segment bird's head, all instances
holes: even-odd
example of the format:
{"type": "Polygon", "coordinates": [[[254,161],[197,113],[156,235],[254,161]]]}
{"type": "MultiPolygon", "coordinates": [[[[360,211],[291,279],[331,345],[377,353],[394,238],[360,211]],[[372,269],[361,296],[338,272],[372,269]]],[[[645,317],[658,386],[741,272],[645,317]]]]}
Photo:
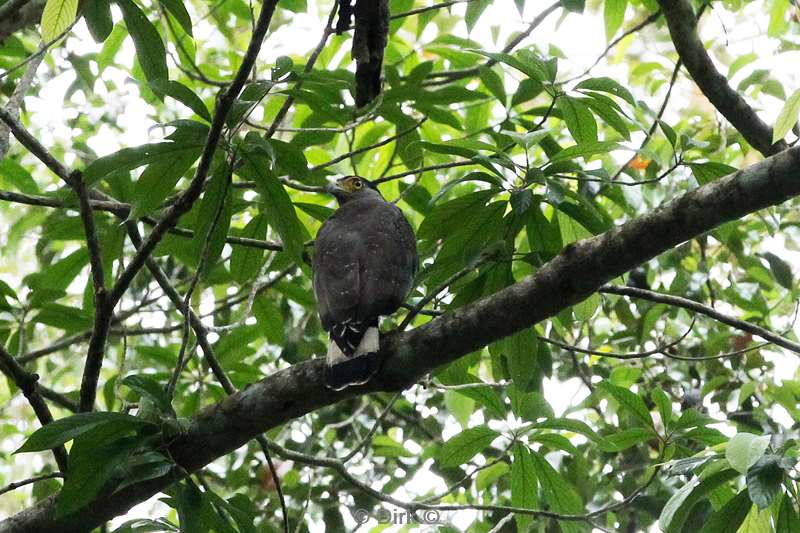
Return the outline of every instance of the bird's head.
{"type": "Polygon", "coordinates": [[[326,187],[326,191],[333,195],[338,201],[340,205],[353,201],[366,198],[373,198],[382,199],[381,194],[371,182],[359,176],[346,176],[329,183],[326,187]]]}

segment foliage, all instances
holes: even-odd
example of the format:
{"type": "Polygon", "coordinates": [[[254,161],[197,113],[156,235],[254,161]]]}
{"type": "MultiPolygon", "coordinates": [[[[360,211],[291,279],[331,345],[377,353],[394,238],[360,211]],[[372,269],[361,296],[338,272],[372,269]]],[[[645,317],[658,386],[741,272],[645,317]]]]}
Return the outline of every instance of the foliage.
{"type": "MultiPolygon", "coordinates": [[[[437,514],[453,530],[488,531],[516,510],[502,531],[648,530],[755,531],[772,521],[777,531],[798,531],[796,464],[800,390],[795,354],[681,307],[599,292],[554,317],[463,357],[394,399],[387,393],[352,398],[275,428],[267,437],[308,460],[275,458],[277,481],[255,441],[187,478],[165,451],[171,439],[187,433],[192,415],[227,396],[216,363],[238,390],[277,370],[325,353],[326,339],[318,320],[311,285],[312,238],[335,206],[322,189],[332,175],[353,173],[377,180],[385,198],[397,202],[416,229],[422,268],[406,308],[383,322],[387,332],[408,319],[413,328],[529,277],[576,241],[600,234],[699,186],[715,181],[761,157],[691,89],[691,78],[673,75],[676,59],[662,20],[640,25],[659,8],[652,0],[564,1],[520,44],[492,18],[498,7],[485,0],[408,13],[430,2],[393,0],[383,96],[365,109],[354,109],[350,33],[321,35],[333,1],[280,0],[255,69],[233,104],[209,166],[203,194],[151,253],[169,284],[199,316],[209,335],[204,341],[150,270],[137,275],[114,310],[104,354],[96,412],[74,414],[97,306],[91,273],[94,263],[74,192],[17,143],[0,163],[3,219],[0,333],[5,349],[38,378],[56,420],[40,428],[13,378],[0,387],[2,406],[0,479],[6,482],[56,470],[47,450],[67,444],[70,467],[63,485],[51,479],[1,497],[0,512],[8,515],[58,492],[61,516],[88,504],[99,494],[170,474],[177,478],[144,517],[119,517],[114,531],[279,531],[278,480],[294,527],[308,531],[351,529],[363,509],[376,525],[382,509],[396,509],[313,459],[347,457],[347,471],[376,491],[399,500],[472,507],[437,514]],[[560,51],[570,32],[590,25],[601,28],[611,46],[594,69],[560,51]],[[324,40],[318,54],[285,52],[279,41],[300,28],[307,12],[324,40]],[[425,312],[408,317],[409,309],[428,296],[425,312]]],[[[136,254],[126,221],[148,234],[196,177],[223,92],[242,62],[255,19],[247,1],[86,1],[47,0],[40,27],[19,31],[0,44],[3,94],[10,95],[24,77],[19,62],[78,21],[49,52],[22,116],[30,130],[58,160],[79,171],[93,193],[94,219],[106,289],[118,282],[136,254]],[[47,108],[63,108],[64,124],[51,124],[47,108]]],[[[615,283],[681,296],[791,338],[800,219],[792,202],[723,225],[642,265],[615,283]]],[[[754,105],[776,110],[775,141],[795,134],[800,94],[754,54],[731,54],[716,40],[709,46],[732,85],[754,105]]],[[[712,5],[740,30],[756,15],[769,24],[757,41],[787,59],[800,48],[798,10],[787,2],[726,0],[712,5]]],[[[533,21],[547,6],[517,0],[518,20],[533,21]]]]}

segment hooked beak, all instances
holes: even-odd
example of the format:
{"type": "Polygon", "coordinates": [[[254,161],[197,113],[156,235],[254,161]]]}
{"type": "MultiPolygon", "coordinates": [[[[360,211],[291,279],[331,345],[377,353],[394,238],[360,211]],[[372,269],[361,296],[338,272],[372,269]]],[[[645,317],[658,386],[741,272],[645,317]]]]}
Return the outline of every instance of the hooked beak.
{"type": "Polygon", "coordinates": [[[324,187],[324,191],[335,196],[340,193],[345,192],[344,191],[339,184],[339,179],[329,181],[324,187]]]}

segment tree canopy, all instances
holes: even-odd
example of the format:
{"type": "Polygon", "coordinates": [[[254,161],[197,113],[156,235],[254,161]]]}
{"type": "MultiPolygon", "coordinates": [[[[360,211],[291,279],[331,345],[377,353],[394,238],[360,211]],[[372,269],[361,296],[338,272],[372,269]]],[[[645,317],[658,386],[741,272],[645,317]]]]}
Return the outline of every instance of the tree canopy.
{"type": "Polygon", "coordinates": [[[800,387],[796,273],[800,248],[799,76],[800,6],[795,0],[559,0],[552,3],[490,0],[392,0],[380,95],[362,108],[356,105],[349,1],[0,0],[0,372],[0,532],[149,531],[215,532],[428,530],[493,532],[683,531],[800,532],[797,459],[800,387]],[[381,370],[370,383],[335,393],[322,380],[326,344],[311,286],[315,233],[336,207],[323,188],[332,175],[364,175],[403,210],[416,232],[421,268],[405,306],[382,323],[381,370]]]}

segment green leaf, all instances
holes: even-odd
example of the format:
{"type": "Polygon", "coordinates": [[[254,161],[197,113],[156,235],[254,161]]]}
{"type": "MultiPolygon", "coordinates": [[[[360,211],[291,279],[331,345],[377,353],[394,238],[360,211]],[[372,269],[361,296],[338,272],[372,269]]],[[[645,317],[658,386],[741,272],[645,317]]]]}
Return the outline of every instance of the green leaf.
{"type": "MultiPolygon", "coordinates": [[[[532,451],[531,458],[535,473],[541,487],[545,499],[555,513],[566,514],[581,514],[584,512],[582,500],[573,487],[566,482],[558,471],[553,468],[541,454],[532,451]]],[[[583,526],[572,522],[563,521],[558,523],[564,533],[571,533],[584,531],[583,526]]]]}
{"type": "Polygon", "coordinates": [[[246,163],[238,172],[249,179],[255,181],[257,189],[265,205],[264,213],[270,224],[280,236],[285,250],[300,263],[302,259],[303,247],[305,233],[289,196],[280,181],[269,172],[269,163],[263,155],[245,151],[244,156],[246,163]]]}
{"type": "Polygon", "coordinates": [[[782,499],[776,524],[775,533],[794,533],[800,530],[800,517],[794,507],[791,497],[786,493],[782,499]]]}
{"type": "Polygon", "coordinates": [[[441,466],[445,468],[457,467],[467,462],[490,445],[493,440],[500,434],[483,425],[467,429],[463,431],[446,441],[437,455],[437,459],[441,466]]]}
{"type": "Polygon", "coordinates": [[[499,479],[504,476],[509,472],[509,468],[507,464],[503,462],[500,462],[481,470],[477,475],[475,481],[476,489],[480,492],[492,486],[499,479]]]}
{"type": "Polygon", "coordinates": [[[148,82],[168,78],[168,69],[166,61],[166,51],[161,36],[155,27],[137,5],[131,0],[118,0],[118,4],[122,10],[124,20],[133,41],[137,57],[148,82]]]}
{"type": "Polygon", "coordinates": [[[586,157],[601,153],[605,153],[622,148],[617,142],[609,141],[592,141],[590,142],[580,143],[576,145],[563,149],[550,158],[550,162],[552,163],[574,159],[581,157],[586,157]]]}
{"type": "Polygon", "coordinates": [[[796,90],[792,95],[787,98],[783,107],[778,115],[774,129],[772,143],[782,140],[789,131],[797,124],[800,113],[800,90],[796,90]]]}
{"type": "Polygon", "coordinates": [[[131,485],[144,481],[161,477],[169,473],[173,467],[173,463],[160,453],[156,452],[146,452],[134,456],[124,464],[124,469],[123,480],[116,488],[117,492],[125,487],[131,485]]]}
{"type": "Polygon", "coordinates": [[[544,81],[549,79],[541,64],[529,61],[524,61],[512,55],[505,53],[496,53],[486,52],[482,50],[472,49],[471,51],[485,56],[497,61],[508,65],[524,73],[535,80],[544,81]]]}
{"type": "Polygon", "coordinates": [[[127,171],[162,160],[169,161],[191,148],[202,149],[202,144],[178,142],[162,142],[142,145],[137,147],[125,148],[103,157],[97,159],[87,166],[83,174],[87,184],[93,184],[114,172],[121,171],[127,171]]]}
{"type": "Polygon", "coordinates": [[[526,328],[515,334],[507,337],[502,341],[503,349],[507,359],[508,368],[515,385],[522,391],[529,391],[538,387],[541,377],[541,372],[536,361],[539,343],[533,328],[526,328]]]}
{"type": "Polygon", "coordinates": [[[651,393],[651,398],[657,407],[664,426],[668,427],[672,419],[672,402],[667,394],[659,388],[655,388],[651,393]]]}
{"type": "Polygon", "coordinates": [[[790,4],[791,0],[773,0],[770,12],[770,18],[767,33],[769,37],[779,37],[787,31],[789,27],[789,24],[787,18],[787,13],[791,13],[790,4]]]}
{"type": "MultiPolygon", "coordinates": [[[[503,402],[496,390],[488,386],[483,387],[472,387],[465,389],[454,391],[458,394],[474,400],[487,409],[487,414],[501,420],[505,419],[507,411],[503,402]]],[[[473,383],[481,383],[477,379],[473,383]]]]}
{"type": "Polygon", "coordinates": [[[625,12],[627,7],[627,0],[605,0],[604,5],[604,18],[606,34],[606,38],[609,42],[614,35],[615,35],[622,25],[624,21],[625,12]]]}
{"type": "Polygon", "coordinates": [[[310,173],[305,155],[301,149],[289,143],[274,139],[269,139],[268,142],[273,148],[275,155],[276,168],[294,179],[303,180],[308,177],[310,173]]]}
{"type": "Polygon", "coordinates": [[[736,471],[728,469],[712,474],[702,481],[697,477],[693,478],[676,492],[665,504],[659,517],[659,526],[664,533],[677,533],[682,531],[683,525],[692,509],[697,503],[715,489],[738,475],[736,471]]]}
{"type": "Polygon", "coordinates": [[[793,275],[791,266],[785,261],[776,255],[770,252],[767,252],[760,255],[768,261],[772,273],[777,282],[784,287],[790,290],[794,290],[793,275]]]}
{"type": "Polygon", "coordinates": [[[263,331],[268,341],[279,346],[284,346],[286,334],[284,327],[284,318],[281,312],[278,308],[267,296],[260,295],[255,298],[253,305],[253,314],[261,331],[263,331]]]}
{"type": "Polygon", "coordinates": [[[89,0],[85,5],[82,13],[86,21],[88,29],[95,41],[99,43],[105,41],[113,30],[113,22],[110,7],[110,3],[106,0],[89,0]]]}
{"type": "Polygon", "coordinates": [[[468,4],[465,15],[465,21],[467,26],[468,32],[471,32],[483,12],[492,2],[492,0],[473,0],[468,4]]]}
{"type": "Polygon", "coordinates": [[[44,324],[67,331],[75,331],[90,328],[92,323],[92,318],[90,314],[81,309],[76,308],[53,303],[47,303],[42,306],[41,310],[33,319],[34,322],[44,324]]]}
{"type": "Polygon", "coordinates": [[[598,388],[610,394],[622,407],[636,418],[641,423],[648,428],[653,428],[653,422],[648,409],[642,398],[629,390],[614,385],[609,382],[606,381],[599,383],[598,388]]]}
{"type": "Polygon", "coordinates": [[[160,2],[178,22],[183,30],[191,37],[193,34],[192,22],[189,14],[184,5],[183,0],[159,0],[160,2]]]}
{"type": "MultiPolygon", "coordinates": [[[[110,65],[111,65],[127,34],[125,27],[121,24],[116,24],[113,28],[111,34],[106,38],[101,50],[97,55],[95,59],[98,66],[98,76],[110,65]]],[[[95,0],[98,2],[102,2],[102,0],[95,0]]]]}
{"type": "Polygon", "coordinates": [[[124,439],[109,443],[98,442],[94,440],[90,431],[77,438],[70,451],[69,458],[69,474],[58,497],[56,516],[63,516],[71,513],[90,503],[118,468],[122,466],[138,445],[134,439],[124,439]]]}
{"type": "Polygon", "coordinates": [[[406,82],[414,85],[418,85],[424,81],[434,68],[434,61],[425,61],[415,66],[406,77],[406,82]]]}
{"type": "Polygon", "coordinates": [[[21,192],[27,194],[38,194],[40,191],[35,181],[27,170],[18,163],[7,157],[0,161],[0,179],[4,187],[12,186],[21,192]]]}
{"type": "Polygon", "coordinates": [[[645,442],[653,438],[652,431],[637,427],[623,430],[617,432],[606,436],[607,441],[613,445],[615,451],[622,451],[640,443],[645,442]]]}
{"type": "Polygon", "coordinates": [[[753,504],[745,520],[736,533],[771,533],[771,514],[770,510],[760,510],[753,504]]]}
{"type": "MultiPolygon", "coordinates": [[[[529,509],[536,509],[538,500],[537,493],[538,484],[535,467],[531,452],[524,443],[516,442],[513,447],[513,456],[514,460],[511,467],[511,506],[529,509]]],[[[519,531],[526,531],[528,526],[532,521],[532,517],[519,514],[515,516],[519,531]]]]}
{"type": "Polygon", "coordinates": [[[64,291],[89,262],[89,256],[88,252],[85,248],[81,248],[54,263],[50,263],[47,268],[29,275],[24,280],[29,287],[33,289],[47,289],[59,291],[64,291]]]}
{"type": "Polygon", "coordinates": [[[593,115],[587,106],[579,100],[568,96],[563,96],[557,100],[557,107],[561,112],[567,127],[575,140],[579,144],[597,142],[597,125],[593,115]]]}
{"type": "Polygon", "coordinates": [[[581,321],[589,320],[595,315],[601,304],[601,299],[599,293],[594,293],[583,301],[573,306],[572,309],[576,320],[581,321]]]}
{"type": "Polygon", "coordinates": [[[760,509],[764,509],[770,506],[772,502],[780,491],[784,475],[784,471],[779,464],[780,457],[772,454],[768,454],[763,456],[747,470],[746,477],[747,488],[751,501],[760,509]]]}
{"type": "Polygon", "coordinates": [[[327,220],[335,211],[335,210],[323,205],[300,202],[294,202],[295,206],[318,221],[323,222],[327,220]]]}
{"type": "Polygon", "coordinates": [[[129,218],[133,219],[138,218],[149,213],[160,205],[170,194],[181,177],[188,171],[199,156],[202,149],[198,147],[189,147],[172,154],[168,157],[161,157],[149,164],[147,168],[141,174],[134,187],[134,199],[132,203],[132,209],[129,218]]]}
{"type": "Polygon", "coordinates": [[[177,100],[196,113],[197,115],[210,122],[211,120],[211,115],[203,101],[190,89],[184,85],[176,81],[163,79],[157,79],[148,83],[156,94],[162,93],[171,97],[177,100]]]}
{"type": "Polygon", "coordinates": [[[126,432],[150,424],[141,419],[121,413],[107,412],[91,412],[89,413],[81,413],[64,418],[56,420],[36,430],[15,453],[40,451],[54,448],[63,444],[86,432],[102,426],[112,426],[122,434],[126,432]]]}
{"type": "Polygon", "coordinates": [[[194,235],[192,242],[192,254],[199,261],[204,248],[206,248],[206,255],[202,273],[204,277],[211,271],[217,262],[224,248],[231,218],[231,212],[230,199],[231,195],[229,183],[230,177],[230,170],[227,162],[223,161],[216,166],[206,187],[202,200],[196,208],[199,215],[195,220],[193,227],[194,235]],[[221,208],[216,225],[212,228],[217,212],[221,208]]]}
{"type": "Polygon", "coordinates": [[[599,445],[603,451],[612,451],[617,450],[615,446],[597,433],[584,422],[576,419],[564,418],[549,418],[543,421],[537,422],[532,425],[532,429],[549,429],[567,431],[585,436],[599,445]]]}
{"type": "Polygon", "coordinates": [[[481,66],[479,69],[479,75],[483,84],[502,105],[505,106],[507,101],[507,96],[501,76],[494,71],[491,67],[481,66]]]}
{"type": "MultiPolygon", "coordinates": [[[[230,269],[233,279],[240,284],[244,284],[256,275],[261,267],[263,260],[264,251],[255,247],[247,246],[233,246],[231,258],[230,269]]],[[[240,235],[241,237],[259,240],[265,239],[268,225],[266,216],[262,214],[258,214],[251,219],[243,229],[240,235]]]]}
{"type": "Polygon", "coordinates": [[[587,98],[582,100],[586,105],[606,123],[622,136],[625,140],[630,140],[630,133],[629,128],[618,112],[613,106],[608,104],[606,100],[602,100],[598,98],[587,98]]]}
{"type": "Polygon", "coordinates": [[[180,524],[180,531],[183,533],[207,533],[210,529],[210,525],[203,520],[205,497],[190,479],[178,485],[177,495],[175,502],[178,513],[180,524]]]}
{"type": "Polygon", "coordinates": [[[741,491],[721,508],[712,514],[702,528],[702,533],[725,533],[736,532],[746,517],[751,507],[750,498],[746,489],[741,491]]]}
{"type": "Polygon", "coordinates": [[[463,225],[463,213],[471,213],[485,205],[488,200],[497,193],[492,190],[484,190],[463,195],[444,203],[436,205],[425,218],[418,228],[417,235],[418,239],[433,239],[443,237],[451,233],[463,225]]]}
{"type": "Polygon", "coordinates": [[[47,0],[42,13],[41,23],[42,33],[42,40],[47,43],[53,40],[66,30],[75,19],[77,14],[78,0],[47,0]]]}
{"type": "MultiPolygon", "coordinates": [[[[595,78],[590,78],[582,81],[574,88],[578,90],[587,90],[605,92],[621,98],[632,106],[636,105],[635,99],[629,90],[613,79],[608,77],[599,77],[595,78]]],[[[626,0],[611,0],[619,2],[622,1],[626,2],[626,0]]]]}
{"type": "Polygon", "coordinates": [[[121,383],[136,392],[141,396],[150,398],[156,406],[162,413],[175,415],[169,398],[164,390],[164,386],[150,377],[143,375],[129,375],[123,379],[121,383]]]}
{"type": "Polygon", "coordinates": [[[736,172],[738,169],[722,163],[714,162],[708,162],[706,163],[690,163],[689,165],[695,177],[700,185],[704,185],[719,178],[736,172]]]}
{"type": "Polygon", "coordinates": [[[726,458],[729,462],[732,468],[743,474],[763,456],[769,445],[771,439],[770,435],[759,436],[745,432],[740,432],[730,439],[726,449],[726,458]]]}

